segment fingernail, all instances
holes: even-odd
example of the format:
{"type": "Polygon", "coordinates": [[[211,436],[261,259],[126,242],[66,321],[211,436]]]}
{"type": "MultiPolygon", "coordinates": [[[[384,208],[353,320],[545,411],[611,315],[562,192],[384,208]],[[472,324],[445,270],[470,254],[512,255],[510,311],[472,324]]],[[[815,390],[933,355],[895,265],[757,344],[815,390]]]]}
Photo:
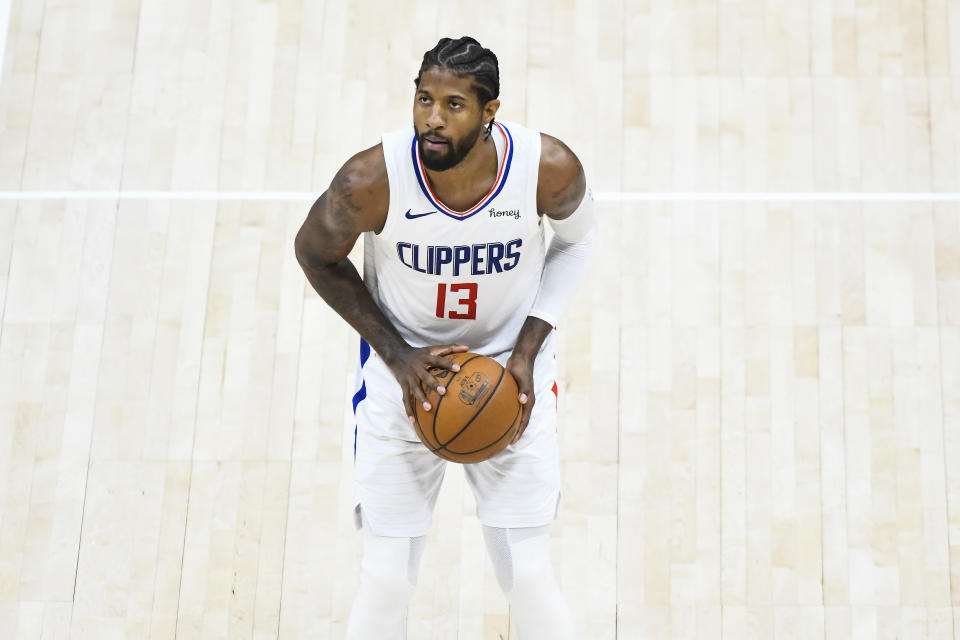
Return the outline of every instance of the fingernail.
{"type": "Polygon", "coordinates": [[[410,419],[411,424],[414,424],[414,417],[412,416],[408,416],[409,421],[410,419]]]}
{"type": "Polygon", "coordinates": [[[437,389],[438,394],[441,395],[445,394],[445,387],[441,386],[438,386],[437,389]]]}
{"type": "Polygon", "coordinates": [[[521,393],[519,397],[519,401],[522,403],[523,403],[527,402],[528,398],[526,394],[521,393]]]}
{"type": "Polygon", "coordinates": [[[456,364],[454,365],[453,366],[453,371],[455,372],[459,372],[460,370],[460,366],[456,364]]]}
{"type": "Polygon", "coordinates": [[[430,410],[431,406],[429,403],[430,402],[424,402],[423,405],[424,409],[428,411],[430,410]]]}

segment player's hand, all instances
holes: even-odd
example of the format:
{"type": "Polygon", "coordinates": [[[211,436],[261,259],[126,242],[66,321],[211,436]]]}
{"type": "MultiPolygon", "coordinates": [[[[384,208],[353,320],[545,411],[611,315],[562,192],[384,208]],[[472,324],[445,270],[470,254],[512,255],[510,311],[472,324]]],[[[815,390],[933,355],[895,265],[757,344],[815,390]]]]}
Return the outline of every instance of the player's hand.
{"type": "Polygon", "coordinates": [[[519,400],[521,407],[520,425],[516,435],[510,444],[515,444],[519,441],[529,422],[535,401],[533,373],[535,357],[520,356],[514,352],[507,361],[506,368],[513,376],[517,383],[519,391],[519,400]]]}
{"type": "Polygon", "coordinates": [[[401,386],[403,405],[412,424],[416,421],[416,408],[418,404],[428,411],[433,409],[425,396],[433,389],[440,395],[444,395],[446,390],[430,372],[430,368],[443,368],[455,372],[459,371],[459,365],[444,356],[469,351],[466,345],[451,344],[416,348],[411,348],[396,358],[394,362],[388,364],[401,386]]]}

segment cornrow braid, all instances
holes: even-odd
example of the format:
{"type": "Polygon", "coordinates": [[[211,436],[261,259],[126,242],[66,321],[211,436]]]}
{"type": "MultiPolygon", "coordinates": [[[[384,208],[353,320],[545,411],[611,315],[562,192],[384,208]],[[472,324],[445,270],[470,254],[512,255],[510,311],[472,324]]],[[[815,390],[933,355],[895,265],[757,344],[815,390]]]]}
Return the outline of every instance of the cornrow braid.
{"type": "MultiPolygon", "coordinates": [[[[418,86],[423,72],[430,68],[437,67],[462,76],[471,76],[473,80],[473,87],[482,106],[499,96],[499,69],[496,55],[473,38],[468,36],[464,36],[458,39],[442,38],[434,48],[425,53],[418,75],[415,80],[415,85],[418,86]]],[[[485,135],[489,136],[493,126],[493,120],[488,124],[485,135]]]]}

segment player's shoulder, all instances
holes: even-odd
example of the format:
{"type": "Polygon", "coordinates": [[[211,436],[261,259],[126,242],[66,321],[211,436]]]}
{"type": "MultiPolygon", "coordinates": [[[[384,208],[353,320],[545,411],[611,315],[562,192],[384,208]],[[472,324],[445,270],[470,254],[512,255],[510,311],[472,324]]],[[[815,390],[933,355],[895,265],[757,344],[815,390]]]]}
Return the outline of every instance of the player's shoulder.
{"type": "Polygon", "coordinates": [[[355,154],[347,160],[336,174],[322,199],[326,205],[332,209],[349,213],[355,220],[357,228],[362,231],[381,229],[387,214],[389,203],[389,182],[381,143],[355,154]]]}
{"type": "Polygon", "coordinates": [[[568,181],[574,179],[582,170],[582,166],[577,156],[562,140],[541,131],[540,136],[541,141],[540,170],[541,177],[545,177],[562,181],[568,181]]]}
{"type": "Polygon", "coordinates": [[[570,148],[558,138],[541,132],[541,148],[537,200],[539,213],[559,214],[559,217],[564,217],[563,213],[569,214],[582,198],[586,189],[583,167],[578,158],[570,148]]]}
{"type": "Polygon", "coordinates": [[[345,183],[351,186],[353,190],[360,189],[369,189],[386,188],[388,184],[387,171],[382,143],[378,144],[355,154],[344,163],[334,178],[334,184],[340,185],[345,183]]]}

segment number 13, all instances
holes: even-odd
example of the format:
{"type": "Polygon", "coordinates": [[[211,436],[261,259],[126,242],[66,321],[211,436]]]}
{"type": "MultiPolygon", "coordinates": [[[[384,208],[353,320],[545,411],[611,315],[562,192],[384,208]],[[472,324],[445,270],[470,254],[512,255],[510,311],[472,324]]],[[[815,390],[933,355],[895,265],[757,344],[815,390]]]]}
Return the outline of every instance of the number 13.
{"type": "Polygon", "coordinates": [[[439,283],[437,294],[436,317],[441,318],[445,318],[446,307],[446,291],[448,287],[451,293],[465,292],[467,296],[462,296],[455,301],[459,306],[459,311],[450,310],[446,317],[450,319],[476,319],[476,315],[478,287],[478,283],[461,283],[448,285],[444,283],[439,283]]]}

